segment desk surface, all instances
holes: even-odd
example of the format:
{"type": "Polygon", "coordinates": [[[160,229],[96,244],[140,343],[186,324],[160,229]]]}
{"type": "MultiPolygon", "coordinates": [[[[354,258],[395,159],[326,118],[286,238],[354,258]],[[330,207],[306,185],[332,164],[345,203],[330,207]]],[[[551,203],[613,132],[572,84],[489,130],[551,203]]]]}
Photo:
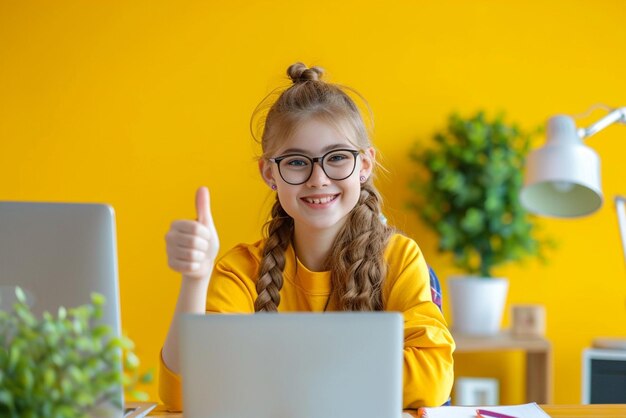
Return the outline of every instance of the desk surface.
{"type": "MultiPolygon", "coordinates": [[[[626,417],[626,404],[621,404],[617,405],[540,405],[552,418],[568,418],[607,417],[626,417]]],[[[173,418],[183,418],[182,413],[173,413],[167,412],[161,405],[148,415],[150,416],[159,416],[173,418]]]]}

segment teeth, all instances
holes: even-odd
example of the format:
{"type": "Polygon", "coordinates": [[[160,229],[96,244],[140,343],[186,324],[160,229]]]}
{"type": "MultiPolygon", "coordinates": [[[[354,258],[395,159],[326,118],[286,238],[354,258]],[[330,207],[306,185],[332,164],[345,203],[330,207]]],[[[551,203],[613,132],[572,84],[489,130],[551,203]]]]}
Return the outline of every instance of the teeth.
{"type": "Polygon", "coordinates": [[[305,198],[305,199],[308,203],[317,204],[324,204],[334,200],[335,197],[333,196],[329,196],[331,197],[315,198],[305,198]]]}

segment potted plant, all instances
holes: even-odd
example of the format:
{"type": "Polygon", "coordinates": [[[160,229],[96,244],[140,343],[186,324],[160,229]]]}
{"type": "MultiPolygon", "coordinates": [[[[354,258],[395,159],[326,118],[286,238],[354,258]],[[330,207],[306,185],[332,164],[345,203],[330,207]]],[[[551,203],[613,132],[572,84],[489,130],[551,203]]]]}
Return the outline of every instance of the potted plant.
{"type": "MultiPolygon", "coordinates": [[[[48,417],[61,418],[87,418],[96,414],[102,405],[119,403],[119,389],[123,384],[129,394],[140,400],[146,400],[147,394],[136,390],[137,383],[149,383],[152,378],[150,372],[138,374],[139,360],[133,352],[133,345],[129,338],[112,336],[112,330],[108,325],[98,324],[105,301],[103,296],[94,293],[90,304],[70,309],[60,307],[56,316],[46,312],[42,318],[37,318],[31,311],[23,291],[17,287],[16,292],[17,300],[11,312],[0,311],[0,416],[10,418],[48,417]]],[[[122,416],[122,405],[117,405],[122,416]]]]}
{"type": "Polygon", "coordinates": [[[512,124],[505,123],[503,114],[489,121],[482,111],[465,119],[457,114],[451,114],[446,129],[434,135],[435,148],[424,148],[418,143],[411,153],[411,159],[419,165],[421,172],[411,184],[415,197],[411,205],[423,221],[439,235],[439,251],[453,253],[455,265],[472,277],[448,280],[448,289],[451,300],[455,331],[470,334],[493,334],[499,330],[508,287],[508,280],[491,278],[494,267],[532,255],[540,255],[540,243],[534,235],[533,222],[521,205],[518,197],[522,184],[522,169],[525,157],[530,147],[530,134],[522,131],[512,124]],[[475,311],[464,311],[473,301],[477,305],[475,311]],[[494,313],[486,312],[493,307],[494,313]]]}

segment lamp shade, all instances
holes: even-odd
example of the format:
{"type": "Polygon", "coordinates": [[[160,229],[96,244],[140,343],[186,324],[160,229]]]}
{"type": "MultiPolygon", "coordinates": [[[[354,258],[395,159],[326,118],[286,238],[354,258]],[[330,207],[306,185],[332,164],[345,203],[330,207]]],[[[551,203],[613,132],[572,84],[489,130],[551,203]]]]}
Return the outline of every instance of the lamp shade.
{"type": "Polygon", "coordinates": [[[526,170],[524,184],[520,197],[522,205],[531,212],[541,215],[566,218],[584,216],[594,212],[601,207],[603,198],[600,182],[600,163],[598,155],[590,148],[584,145],[578,133],[573,119],[567,116],[556,116],[548,120],[547,133],[547,140],[544,146],[530,153],[526,161],[526,170]]]}

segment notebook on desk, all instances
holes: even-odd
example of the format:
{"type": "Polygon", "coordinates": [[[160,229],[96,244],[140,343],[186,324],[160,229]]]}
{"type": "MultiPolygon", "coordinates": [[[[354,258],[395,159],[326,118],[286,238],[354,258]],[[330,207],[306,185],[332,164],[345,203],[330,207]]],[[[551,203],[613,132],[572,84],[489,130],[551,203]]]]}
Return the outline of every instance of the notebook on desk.
{"type": "Polygon", "coordinates": [[[550,418],[548,414],[542,410],[540,406],[533,402],[519,405],[480,406],[446,406],[430,408],[420,408],[418,412],[418,417],[423,418],[478,418],[482,417],[487,418],[550,418]]]}
{"type": "Polygon", "coordinates": [[[400,313],[330,313],[324,314],[298,313],[292,314],[221,315],[188,315],[181,317],[180,355],[183,390],[183,409],[185,418],[269,418],[286,417],[309,418],[400,418],[402,413],[402,399],[403,319],[400,313]]]}

